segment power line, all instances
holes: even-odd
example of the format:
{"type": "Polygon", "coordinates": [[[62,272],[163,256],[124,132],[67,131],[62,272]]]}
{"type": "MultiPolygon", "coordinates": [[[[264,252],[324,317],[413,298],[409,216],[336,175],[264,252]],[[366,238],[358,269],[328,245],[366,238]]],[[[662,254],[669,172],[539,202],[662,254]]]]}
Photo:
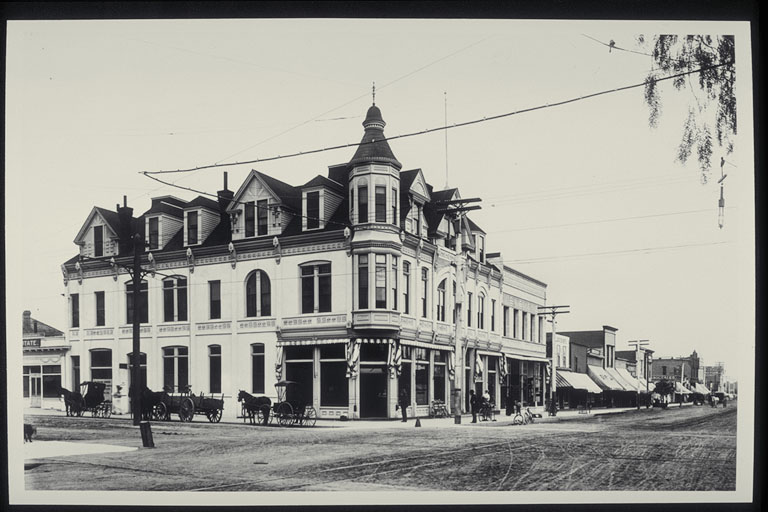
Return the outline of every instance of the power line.
{"type": "Polygon", "coordinates": [[[711,246],[715,245],[730,244],[732,241],[725,241],[721,242],[713,242],[693,244],[685,244],[673,246],[665,246],[641,248],[617,251],[611,251],[564,255],[550,256],[538,258],[523,259],[515,260],[510,260],[509,263],[515,263],[519,264],[543,262],[555,261],[565,259],[588,257],[596,256],[617,255],[628,254],[640,252],[658,252],[664,250],[669,250],[681,248],[711,246]]]}
{"type": "MultiPolygon", "coordinates": [[[[721,63],[675,74],[659,78],[649,78],[642,82],[626,86],[601,91],[552,103],[548,103],[519,110],[459,123],[455,123],[449,126],[442,126],[384,138],[388,141],[431,133],[444,130],[477,124],[530,112],[564,105],[608,94],[645,86],[649,83],[656,83],[725,66],[732,63],[721,63]]],[[[368,144],[372,144],[380,141],[370,141],[344,144],[323,148],[297,152],[289,154],[250,160],[239,162],[217,163],[185,169],[150,171],[138,171],[146,176],[153,174],[184,173],[193,172],[206,169],[258,163],[277,160],[318,153],[339,149],[355,147],[368,144]]]]}

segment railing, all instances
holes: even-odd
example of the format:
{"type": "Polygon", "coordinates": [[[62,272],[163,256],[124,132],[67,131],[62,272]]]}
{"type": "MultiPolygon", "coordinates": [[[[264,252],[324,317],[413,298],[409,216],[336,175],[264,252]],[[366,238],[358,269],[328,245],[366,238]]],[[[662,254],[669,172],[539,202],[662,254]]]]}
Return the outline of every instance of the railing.
{"type": "Polygon", "coordinates": [[[327,326],[345,326],[347,321],[347,314],[314,314],[312,315],[306,315],[287,317],[283,317],[281,325],[283,329],[299,328],[310,326],[316,326],[320,327],[327,326]]]}
{"type": "Polygon", "coordinates": [[[400,313],[392,311],[363,310],[353,312],[353,324],[355,328],[369,328],[392,329],[399,329],[401,325],[400,318],[400,313]]]}

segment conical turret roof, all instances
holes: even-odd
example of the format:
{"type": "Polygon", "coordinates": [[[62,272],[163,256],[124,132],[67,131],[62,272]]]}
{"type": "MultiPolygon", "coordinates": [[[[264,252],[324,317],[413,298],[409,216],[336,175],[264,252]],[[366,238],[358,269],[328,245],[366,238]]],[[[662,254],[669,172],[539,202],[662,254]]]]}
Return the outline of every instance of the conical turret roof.
{"type": "Polygon", "coordinates": [[[367,111],[366,118],[362,124],[365,130],[362,140],[355,153],[348,165],[351,167],[359,164],[374,163],[382,163],[394,165],[398,170],[402,168],[402,164],[396,159],[387,141],[383,130],[386,124],[381,114],[381,110],[374,104],[367,111]]]}

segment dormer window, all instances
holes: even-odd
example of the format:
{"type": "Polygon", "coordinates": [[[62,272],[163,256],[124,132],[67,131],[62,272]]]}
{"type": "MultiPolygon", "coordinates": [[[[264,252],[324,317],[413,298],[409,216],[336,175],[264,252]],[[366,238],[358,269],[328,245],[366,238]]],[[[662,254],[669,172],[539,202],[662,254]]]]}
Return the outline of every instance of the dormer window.
{"type": "Polygon", "coordinates": [[[94,226],[93,230],[94,242],[94,256],[99,257],[103,256],[103,226],[94,226]]]}
{"type": "Polygon", "coordinates": [[[198,244],[198,212],[187,212],[187,245],[194,245],[198,244]]]}
{"type": "Polygon", "coordinates": [[[158,249],[159,245],[159,218],[156,217],[148,219],[148,227],[149,239],[148,241],[150,250],[154,250],[158,249]]]}
{"type": "Polygon", "coordinates": [[[245,237],[251,237],[255,236],[255,202],[251,201],[244,204],[245,216],[245,237]]]}
{"type": "Polygon", "coordinates": [[[320,227],[320,191],[306,192],[306,229],[316,229],[320,227]]]}
{"type": "Polygon", "coordinates": [[[268,205],[268,200],[258,200],[256,204],[257,230],[257,236],[264,236],[268,234],[268,214],[269,210],[268,205]]]}

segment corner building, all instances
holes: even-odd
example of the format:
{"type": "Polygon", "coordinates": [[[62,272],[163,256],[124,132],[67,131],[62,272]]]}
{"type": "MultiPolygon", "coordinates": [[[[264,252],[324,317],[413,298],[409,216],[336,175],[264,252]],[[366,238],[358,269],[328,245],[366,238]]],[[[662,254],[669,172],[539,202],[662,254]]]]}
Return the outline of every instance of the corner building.
{"type": "Polygon", "coordinates": [[[517,400],[530,407],[543,407],[546,357],[542,320],[536,308],[545,304],[547,285],[504,265],[500,253],[486,253],[486,233],[466,216],[449,208],[461,199],[458,189],[434,190],[419,168],[403,171],[384,135],[385,121],[375,104],[368,109],[361,143],[349,162],[331,167],[302,186],[293,186],[254,170],[234,193],[225,184],[215,200],[200,196],[189,202],[170,196],[153,198],[151,208],[137,218],[125,203],[114,211],[94,207],[74,240],[81,251],[62,265],[72,324],[65,334],[83,380],[104,381],[118,413],[131,411],[126,392],[131,383],[132,320],[138,314],[141,324],[141,376],[150,389],[225,394],[224,416],[232,419],[241,412],[235,398],[239,390],[276,399],[275,383],[283,379],[297,382],[288,398],[312,403],[321,418],[397,418],[397,397],[404,388],[410,400],[409,416],[424,416],[435,399],[467,411],[469,390],[489,391],[498,409],[517,400]],[[136,291],[125,268],[133,259],[132,233],[143,235],[146,245],[141,264],[148,273],[136,291]],[[137,292],[142,300],[134,307],[137,292]]]}

